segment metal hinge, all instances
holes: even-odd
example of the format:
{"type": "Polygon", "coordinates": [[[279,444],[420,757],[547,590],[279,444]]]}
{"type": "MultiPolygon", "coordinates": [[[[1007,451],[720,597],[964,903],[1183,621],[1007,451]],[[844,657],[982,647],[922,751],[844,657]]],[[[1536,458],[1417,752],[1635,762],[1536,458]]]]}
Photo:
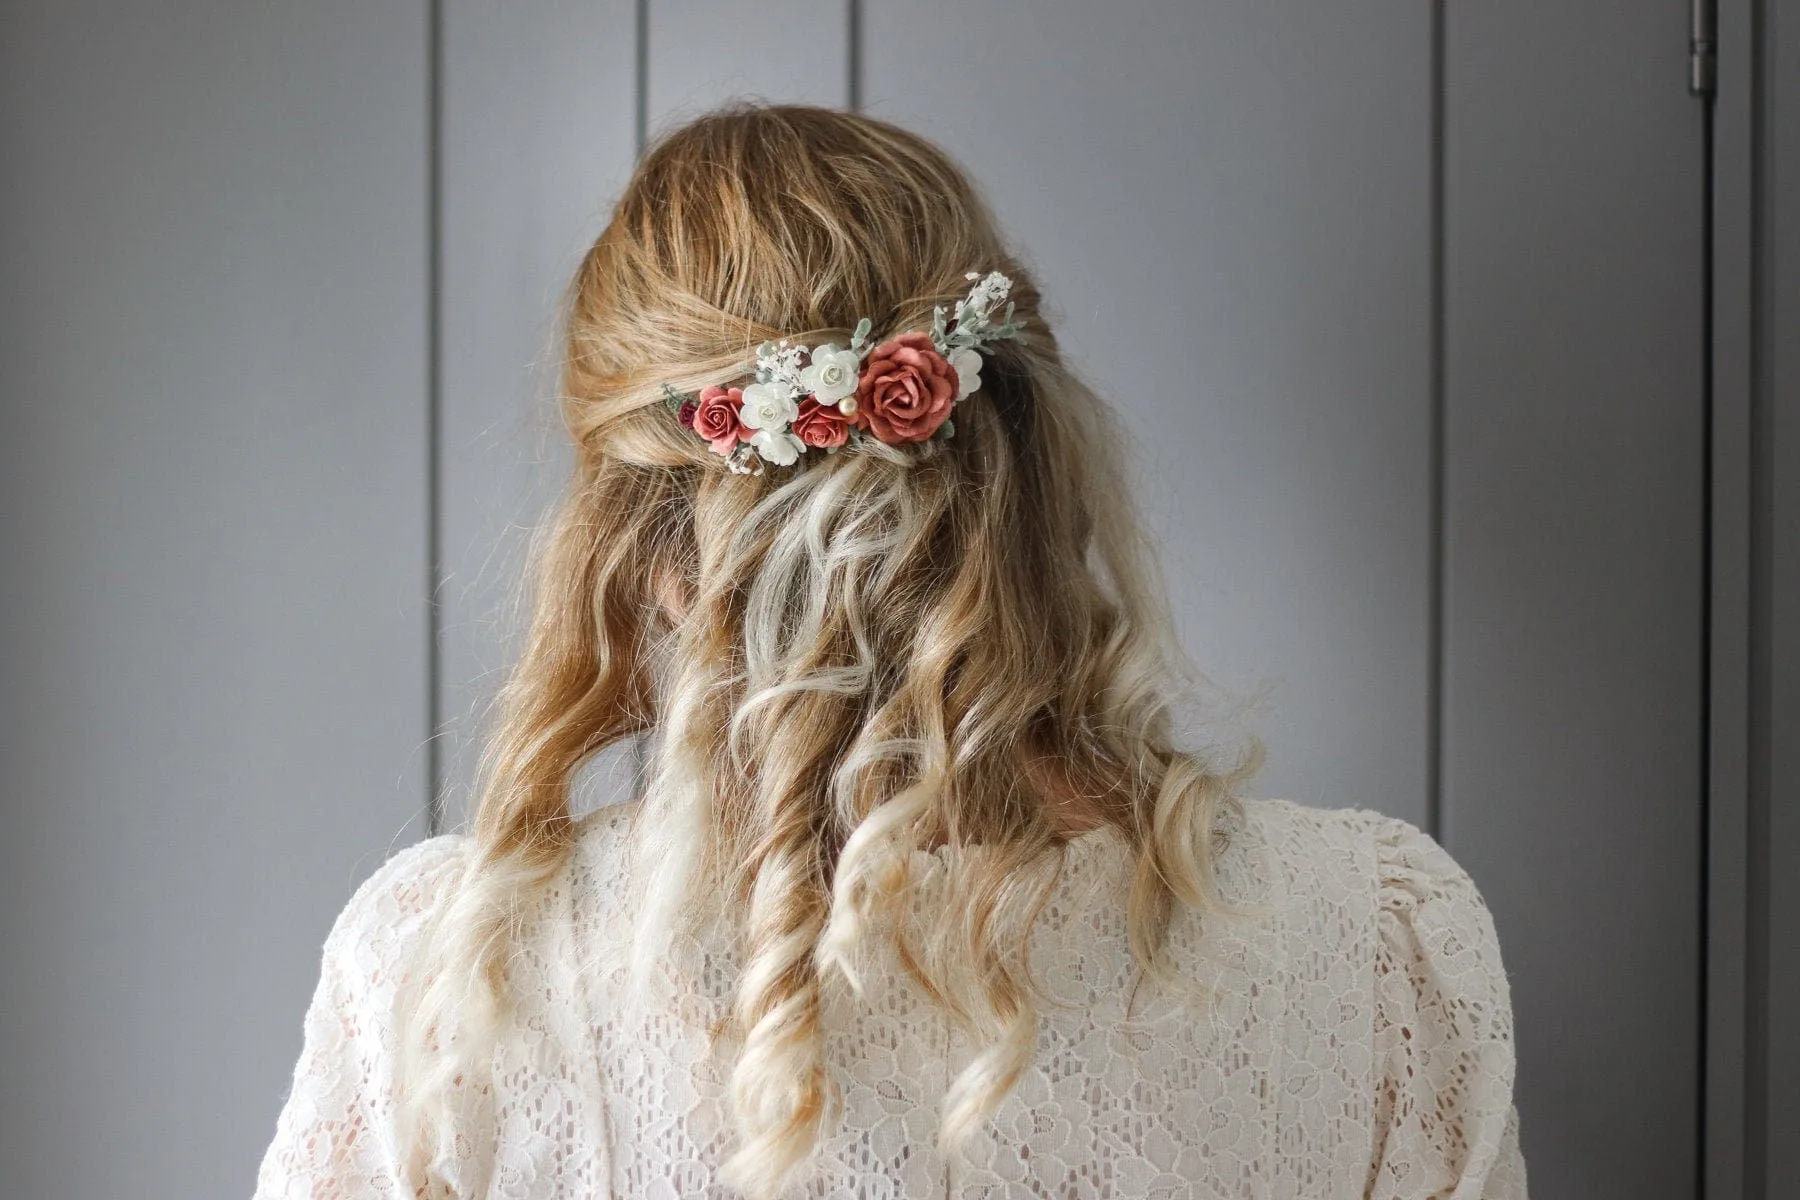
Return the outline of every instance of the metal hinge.
{"type": "Polygon", "coordinates": [[[1701,97],[1715,95],[1717,84],[1717,0],[1690,0],[1690,92],[1701,97]]]}

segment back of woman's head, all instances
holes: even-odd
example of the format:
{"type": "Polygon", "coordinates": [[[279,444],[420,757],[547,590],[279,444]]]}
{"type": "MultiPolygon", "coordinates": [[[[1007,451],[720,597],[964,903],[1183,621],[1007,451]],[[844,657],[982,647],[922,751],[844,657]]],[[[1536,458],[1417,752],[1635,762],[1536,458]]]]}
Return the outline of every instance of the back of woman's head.
{"type": "Polygon", "coordinates": [[[865,941],[899,939],[900,959],[985,1048],[951,1086],[943,1123],[954,1140],[986,1120],[1032,1058],[1036,1015],[1025,942],[1074,828],[1113,826],[1136,856],[1129,925],[1138,961],[1154,975],[1173,907],[1209,901],[1212,821],[1236,782],[1173,746],[1161,689],[1169,652],[1161,600],[1146,584],[1106,406],[1065,370],[1029,272],[1008,254],[988,212],[956,165],[926,141],[875,119],[788,106],[726,111],[674,131],[646,155],[571,287],[561,403],[576,451],[572,483],[539,551],[529,643],[500,704],[464,884],[432,947],[440,961],[412,1028],[421,1107],[474,1057],[503,1014],[510,913],[563,863],[571,843],[570,780],[601,749],[646,734],[651,754],[635,829],[637,963],[645,971],[702,924],[729,926],[736,942],[733,1178],[751,1195],[769,1196],[829,1129],[833,1092],[820,1026],[824,989],[852,985],[865,941]],[[738,472],[671,412],[664,395],[742,381],[761,342],[846,343],[865,316],[874,342],[922,329],[967,291],[970,272],[1009,275],[1020,335],[987,347],[977,389],[955,403],[953,434],[901,445],[865,436],[753,474],[738,472]],[[898,919],[912,898],[914,850],[947,847],[940,917],[920,928],[898,919]],[[441,1051],[453,1027],[460,1057],[441,1051]]]}

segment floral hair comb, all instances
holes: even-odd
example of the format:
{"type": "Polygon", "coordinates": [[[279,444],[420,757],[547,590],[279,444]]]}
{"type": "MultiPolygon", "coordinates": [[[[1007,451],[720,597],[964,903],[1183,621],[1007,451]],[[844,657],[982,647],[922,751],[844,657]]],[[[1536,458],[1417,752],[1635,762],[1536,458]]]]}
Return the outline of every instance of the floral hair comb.
{"type": "Polygon", "coordinates": [[[810,348],[785,339],[762,344],[754,361],[755,382],[745,387],[711,386],[694,395],[663,385],[666,403],[683,426],[709,442],[734,472],[760,474],[764,463],[789,466],[810,449],[834,450],[856,439],[870,437],[887,444],[909,444],[954,435],[953,405],[979,389],[983,349],[994,342],[1019,336],[1011,301],[996,324],[991,310],[1008,296],[1013,283],[1004,273],[968,273],[976,283],[948,317],[943,306],[935,308],[930,334],[909,330],[873,347],[866,343],[873,322],[863,317],[845,349],[831,342],[810,348]]]}

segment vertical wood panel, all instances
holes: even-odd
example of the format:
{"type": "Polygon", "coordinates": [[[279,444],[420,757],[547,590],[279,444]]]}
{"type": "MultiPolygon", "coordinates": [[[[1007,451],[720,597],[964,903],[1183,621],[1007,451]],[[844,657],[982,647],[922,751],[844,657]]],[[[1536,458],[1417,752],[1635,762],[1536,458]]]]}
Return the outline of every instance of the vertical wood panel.
{"type": "Polygon", "coordinates": [[[1720,0],[1718,87],[1712,133],[1710,334],[1711,348],[1707,753],[1706,882],[1704,895],[1703,1196],[1744,1198],[1746,1194],[1748,933],[1751,546],[1753,461],[1751,364],[1753,298],[1752,111],[1756,58],[1749,0],[1720,0]]]}
{"type": "Polygon", "coordinates": [[[1520,1097],[1526,1151],[1540,1196],[1689,1197],[1696,1184],[1703,566],[1703,106],[1687,94],[1684,12],[1524,3],[1500,6],[1448,5],[1446,47],[1446,587],[1443,829],[1449,846],[1484,885],[1509,954],[1520,1043],[1520,1097]]]}
{"type": "Polygon", "coordinates": [[[417,836],[423,806],[426,655],[425,583],[426,5],[55,2],[0,8],[0,342],[8,430],[0,438],[0,761],[7,831],[0,838],[0,1039],[0,1191],[17,1197],[246,1196],[300,1047],[302,1010],[318,976],[320,942],[354,885],[401,840],[417,836]]]}
{"type": "Polygon", "coordinates": [[[1431,29],[1425,6],[1391,2],[1334,9],[1299,3],[1140,4],[1129,21],[1103,5],[912,0],[872,5],[866,15],[865,110],[932,135],[963,159],[1038,267],[1070,358],[1121,411],[1139,441],[1140,493],[1162,542],[1180,632],[1198,664],[1232,686],[1273,685],[1266,789],[1314,804],[1368,806],[1423,822],[1428,788],[1431,357],[1430,159],[1431,29]],[[930,53],[883,54],[882,47],[916,45],[926,30],[930,53]]]}
{"type": "Polygon", "coordinates": [[[468,0],[448,0],[443,18],[441,320],[442,589],[441,706],[448,722],[444,755],[447,826],[467,809],[487,710],[517,653],[526,614],[515,611],[531,531],[566,480],[571,461],[556,405],[559,307],[568,279],[599,231],[631,169],[636,133],[635,5],[627,0],[544,0],[499,6],[468,0]]]}
{"type": "Polygon", "coordinates": [[[1758,350],[1763,357],[1759,388],[1763,524],[1759,532],[1764,566],[1760,579],[1758,650],[1766,662],[1759,681],[1759,749],[1766,755],[1757,800],[1766,817],[1767,842],[1756,848],[1766,856],[1763,877],[1769,887],[1762,929],[1767,955],[1765,1112],[1767,1197],[1772,1200],[1800,1198],[1800,1032],[1800,714],[1800,344],[1800,146],[1800,12],[1791,4],[1764,5],[1763,113],[1760,212],[1765,275],[1759,299],[1758,350]]]}
{"type": "Polygon", "coordinates": [[[657,0],[649,9],[647,107],[652,137],[682,120],[733,99],[813,103],[840,107],[849,103],[849,33],[847,0],[657,0]]]}

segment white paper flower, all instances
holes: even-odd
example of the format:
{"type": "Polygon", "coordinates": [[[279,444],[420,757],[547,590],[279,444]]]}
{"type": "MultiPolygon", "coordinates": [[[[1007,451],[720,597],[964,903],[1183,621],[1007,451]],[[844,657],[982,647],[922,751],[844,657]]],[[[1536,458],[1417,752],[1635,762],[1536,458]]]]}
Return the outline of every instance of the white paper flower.
{"type": "Polygon", "coordinates": [[[749,441],[763,459],[775,465],[784,466],[793,464],[807,448],[800,438],[783,428],[777,429],[763,428],[753,434],[749,441]]]}
{"type": "Polygon", "coordinates": [[[739,419],[746,428],[763,431],[785,431],[787,425],[798,416],[797,400],[792,389],[783,382],[756,383],[744,389],[739,419]]]}
{"type": "Polygon", "coordinates": [[[953,351],[949,358],[949,363],[957,374],[959,385],[957,400],[959,401],[978,390],[981,385],[980,372],[982,365],[982,357],[975,349],[965,347],[953,351]]]}
{"type": "Polygon", "coordinates": [[[838,348],[835,344],[828,343],[811,350],[810,365],[802,371],[800,376],[803,389],[812,395],[822,404],[831,404],[854,392],[857,386],[860,367],[860,356],[852,351],[838,348]]]}

